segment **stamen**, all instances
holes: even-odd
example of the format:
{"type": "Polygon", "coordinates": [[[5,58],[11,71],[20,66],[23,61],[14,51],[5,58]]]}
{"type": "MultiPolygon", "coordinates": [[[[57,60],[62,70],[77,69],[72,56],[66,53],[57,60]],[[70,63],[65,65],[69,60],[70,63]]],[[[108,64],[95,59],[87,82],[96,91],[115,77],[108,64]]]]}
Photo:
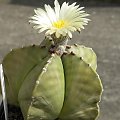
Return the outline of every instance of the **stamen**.
{"type": "Polygon", "coordinates": [[[63,20],[59,20],[55,22],[54,21],[53,26],[59,29],[64,27],[65,25],[65,21],[63,20]]]}

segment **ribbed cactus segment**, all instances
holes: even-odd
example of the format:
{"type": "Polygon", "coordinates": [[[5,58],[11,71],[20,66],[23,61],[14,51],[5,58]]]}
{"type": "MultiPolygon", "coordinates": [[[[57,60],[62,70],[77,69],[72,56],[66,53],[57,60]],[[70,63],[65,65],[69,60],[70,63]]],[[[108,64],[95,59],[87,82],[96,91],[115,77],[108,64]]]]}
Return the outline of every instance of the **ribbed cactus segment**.
{"type": "Polygon", "coordinates": [[[43,68],[41,66],[42,63],[36,66],[26,78],[20,90],[19,94],[19,98],[20,106],[24,115],[24,119],[27,120],[41,120],[39,119],[48,120],[52,120],[56,119],[59,115],[63,105],[64,99],[64,75],[62,63],[60,57],[54,54],[52,54],[52,55],[48,60],[48,58],[42,62],[46,62],[46,63],[43,68]],[[26,85],[29,84],[29,86],[26,85]],[[42,68],[42,70],[40,69],[42,68]],[[31,89],[32,87],[32,91],[31,89]],[[24,92],[25,90],[25,94],[24,92]]]}
{"type": "Polygon", "coordinates": [[[6,97],[8,97],[8,101],[9,103],[17,105],[18,103],[18,96],[19,90],[21,86],[21,85],[26,77],[33,68],[37,66],[36,65],[42,61],[45,57],[49,56],[48,50],[45,48],[41,48],[38,46],[36,46],[32,45],[34,46],[25,47],[17,49],[12,50],[3,60],[4,73],[6,77],[6,83],[8,84],[6,90],[7,88],[7,93],[9,93],[10,94],[6,97]]]}
{"type": "Polygon", "coordinates": [[[95,120],[95,119],[98,115],[99,110],[98,105],[99,100],[100,102],[101,91],[102,93],[102,88],[101,81],[96,72],[84,61],[79,56],[77,52],[77,55],[73,54],[68,54],[63,56],[62,59],[65,75],[65,84],[66,82],[65,89],[65,95],[64,104],[60,115],[60,119],[65,120],[95,120]]]}
{"type": "Polygon", "coordinates": [[[18,96],[19,106],[20,104],[21,109],[25,119],[27,118],[27,114],[29,107],[31,103],[32,98],[33,100],[32,95],[33,91],[36,85],[36,81],[41,72],[42,72],[43,68],[47,62],[50,57],[47,57],[42,60],[44,61],[42,61],[35,66],[29,73],[24,80],[19,91],[18,96]]]}
{"type": "Polygon", "coordinates": [[[96,55],[92,49],[93,48],[89,48],[82,45],[75,44],[73,45],[69,47],[68,46],[66,50],[70,53],[71,52],[72,52],[76,54],[76,56],[80,57],[88,64],[95,70],[96,70],[97,66],[97,59],[96,55]]]}

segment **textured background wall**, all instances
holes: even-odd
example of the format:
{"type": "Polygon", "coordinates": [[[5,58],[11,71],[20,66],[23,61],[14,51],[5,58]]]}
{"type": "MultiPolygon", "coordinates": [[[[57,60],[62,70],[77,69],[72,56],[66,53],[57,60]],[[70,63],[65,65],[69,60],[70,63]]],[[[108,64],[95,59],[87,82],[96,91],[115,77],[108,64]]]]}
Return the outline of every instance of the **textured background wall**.
{"type": "MultiPolygon", "coordinates": [[[[93,5],[91,6],[95,5],[100,6],[101,5],[103,5],[101,6],[110,4],[113,5],[120,5],[120,0],[59,0],[60,3],[63,3],[65,1],[73,3],[71,2],[75,1],[78,2],[85,5],[85,4],[88,5],[93,5]]],[[[29,5],[34,6],[32,5],[37,6],[42,6],[46,3],[47,4],[51,4],[52,5],[54,0],[0,0],[0,3],[9,3],[18,4],[25,5],[29,5]]]]}

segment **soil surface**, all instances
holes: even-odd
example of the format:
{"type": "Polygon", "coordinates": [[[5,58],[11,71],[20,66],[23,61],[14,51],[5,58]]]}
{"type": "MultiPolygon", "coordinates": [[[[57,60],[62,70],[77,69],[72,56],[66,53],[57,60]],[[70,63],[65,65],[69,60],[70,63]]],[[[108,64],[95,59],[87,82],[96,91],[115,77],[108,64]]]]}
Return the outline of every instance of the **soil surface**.
{"type": "MultiPolygon", "coordinates": [[[[98,72],[102,80],[104,88],[104,90],[100,104],[101,112],[99,117],[98,120],[120,120],[120,7],[112,7],[108,6],[104,7],[88,7],[88,9],[86,5],[86,11],[91,15],[90,17],[91,21],[84,31],[83,29],[80,34],[76,33],[73,35],[73,39],[68,43],[72,44],[75,43],[82,44],[86,46],[92,47],[93,49],[96,53],[98,57],[98,72]]],[[[39,34],[34,30],[33,30],[31,25],[28,24],[28,17],[32,16],[34,14],[33,9],[37,7],[19,5],[7,4],[0,4],[0,61],[2,61],[2,59],[10,50],[11,49],[33,44],[40,44],[40,43],[44,37],[43,34],[39,34]]]]}
{"type": "MultiPolygon", "coordinates": [[[[24,119],[21,112],[20,108],[12,105],[8,105],[8,120],[24,120],[24,119]]],[[[5,120],[5,116],[3,110],[4,112],[3,105],[1,102],[0,111],[0,120],[5,120]]]]}

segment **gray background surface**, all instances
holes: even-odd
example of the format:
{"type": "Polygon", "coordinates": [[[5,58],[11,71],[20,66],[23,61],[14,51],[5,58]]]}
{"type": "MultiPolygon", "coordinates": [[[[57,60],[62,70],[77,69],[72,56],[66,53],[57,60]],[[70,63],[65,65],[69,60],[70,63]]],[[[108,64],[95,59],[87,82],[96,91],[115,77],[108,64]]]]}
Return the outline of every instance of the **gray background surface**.
{"type": "MultiPolygon", "coordinates": [[[[73,39],[70,42],[70,44],[77,43],[82,44],[89,47],[92,47],[93,49],[96,53],[98,57],[98,72],[102,80],[104,88],[104,91],[102,96],[102,100],[100,104],[101,109],[101,113],[99,119],[97,120],[120,120],[120,7],[118,6],[112,6],[102,5],[98,7],[89,5],[85,3],[86,9],[86,10],[90,15],[91,13],[90,19],[92,20],[86,28],[86,29],[81,32],[80,34],[76,33],[73,35],[73,39]]],[[[29,7],[29,1],[28,4],[27,4],[16,2],[16,4],[9,4],[9,0],[0,0],[0,60],[1,62],[3,58],[10,50],[10,49],[33,44],[40,44],[40,43],[44,37],[44,35],[42,34],[38,34],[37,31],[33,30],[31,25],[28,24],[28,17],[32,16],[34,14],[33,9],[37,7],[35,6],[31,6],[32,4],[31,3],[29,7]]],[[[45,0],[40,2],[36,5],[42,6],[45,2],[48,3],[50,2],[47,0],[45,0]]],[[[52,4],[53,0],[49,3],[52,4]]],[[[84,4],[84,2],[81,3],[84,4]]]]}

